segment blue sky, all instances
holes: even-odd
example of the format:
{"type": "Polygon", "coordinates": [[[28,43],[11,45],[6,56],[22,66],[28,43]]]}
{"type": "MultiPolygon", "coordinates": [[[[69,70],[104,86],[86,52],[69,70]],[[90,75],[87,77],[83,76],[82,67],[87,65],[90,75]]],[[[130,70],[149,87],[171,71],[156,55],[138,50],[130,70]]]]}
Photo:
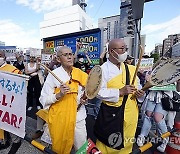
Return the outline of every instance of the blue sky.
{"type": "MultiPolygon", "coordinates": [[[[8,45],[15,45],[19,47],[40,47],[39,24],[43,19],[43,14],[47,12],[53,11],[61,8],[66,7],[71,5],[71,0],[0,0],[0,6],[1,10],[0,17],[0,41],[4,41],[8,45]]],[[[144,10],[144,16],[142,20],[142,27],[141,34],[146,34],[146,52],[150,52],[154,48],[156,43],[162,43],[163,39],[171,34],[180,33],[180,0],[156,0],[151,2],[145,3],[144,10]]],[[[97,26],[98,18],[106,17],[107,16],[116,15],[120,13],[119,6],[120,8],[120,0],[85,0],[88,4],[87,10],[87,14],[92,18],[95,25],[97,26]]]]}

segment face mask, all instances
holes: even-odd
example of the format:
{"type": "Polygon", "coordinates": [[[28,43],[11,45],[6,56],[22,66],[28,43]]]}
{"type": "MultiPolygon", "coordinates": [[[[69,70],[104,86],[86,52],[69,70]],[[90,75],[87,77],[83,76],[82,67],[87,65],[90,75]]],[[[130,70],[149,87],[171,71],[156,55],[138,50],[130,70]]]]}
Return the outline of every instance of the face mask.
{"type": "Polygon", "coordinates": [[[4,58],[0,57],[0,66],[2,66],[3,65],[5,61],[4,62],[4,58]]]}
{"type": "Polygon", "coordinates": [[[79,62],[83,63],[84,62],[84,58],[79,58],[79,62]]]}
{"type": "Polygon", "coordinates": [[[113,50],[118,56],[118,58],[117,58],[113,56],[117,61],[118,59],[118,62],[124,62],[126,60],[127,56],[127,52],[123,53],[124,54],[119,54],[115,51],[113,50]]]}

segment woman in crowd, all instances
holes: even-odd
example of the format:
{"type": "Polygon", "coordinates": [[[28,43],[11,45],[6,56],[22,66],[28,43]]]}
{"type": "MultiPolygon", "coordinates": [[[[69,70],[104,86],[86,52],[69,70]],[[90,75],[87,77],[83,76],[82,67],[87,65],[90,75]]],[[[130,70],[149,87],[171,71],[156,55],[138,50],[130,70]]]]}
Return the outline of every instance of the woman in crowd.
{"type": "Polygon", "coordinates": [[[27,101],[28,111],[30,111],[32,109],[33,105],[33,94],[34,92],[35,102],[36,100],[36,105],[38,110],[41,109],[41,105],[39,101],[40,94],[41,90],[41,86],[39,78],[38,73],[40,66],[36,63],[36,59],[35,56],[30,56],[30,61],[25,67],[25,74],[30,76],[30,80],[28,82],[28,86],[27,88],[28,92],[27,97],[27,101]]]}

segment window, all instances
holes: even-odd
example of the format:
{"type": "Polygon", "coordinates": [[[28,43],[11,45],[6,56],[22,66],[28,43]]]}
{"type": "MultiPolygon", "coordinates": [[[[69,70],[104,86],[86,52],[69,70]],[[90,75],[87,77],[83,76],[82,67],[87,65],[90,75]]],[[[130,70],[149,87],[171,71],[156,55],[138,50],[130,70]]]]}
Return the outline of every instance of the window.
{"type": "Polygon", "coordinates": [[[119,25],[118,27],[118,21],[114,21],[114,38],[118,38],[118,29],[119,25]]]}
{"type": "Polygon", "coordinates": [[[111,22],[107,22],[107,40],[110,40],[110,34],[111,22]]]}

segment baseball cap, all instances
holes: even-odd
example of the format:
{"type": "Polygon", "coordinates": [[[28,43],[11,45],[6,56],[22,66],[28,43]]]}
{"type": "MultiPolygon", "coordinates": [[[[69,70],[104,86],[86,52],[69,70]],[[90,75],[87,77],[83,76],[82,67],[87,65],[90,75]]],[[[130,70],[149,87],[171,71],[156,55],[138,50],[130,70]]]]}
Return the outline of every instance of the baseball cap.
{"type": "Polygon", "coordinates": [[[135,58],[133,57],[129,55],[128,54],[127,59],[130,60],[131,60],[135,58]]]}
{"type": "Polygon", "coordinates": [[[82,54],[78,54],[77,57],[80,58],[84,58],[86,57],[82,54]]]}

